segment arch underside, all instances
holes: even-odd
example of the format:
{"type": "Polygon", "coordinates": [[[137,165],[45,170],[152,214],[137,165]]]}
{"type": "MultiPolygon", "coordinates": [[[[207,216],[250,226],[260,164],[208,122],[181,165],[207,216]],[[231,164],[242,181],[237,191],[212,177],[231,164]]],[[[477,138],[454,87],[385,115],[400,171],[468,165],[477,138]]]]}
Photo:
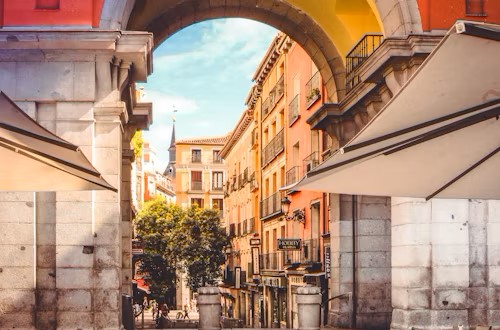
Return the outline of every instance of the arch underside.
{"type": "Polygon", "coordinates": [[[183,1],[162,1],[161,3],[137,2],[127,28],[131,30],[145,30],[153,32],[156,45],[183,28],[195,23],[211,19],[233,17],[247,18],[267,24],[287,34],[303,48],[312,59],[322,75],[324,84],[331,101],[335,101],[342,97],[345,73],[343,61],[337,49],[323,30],[305,13],[285,2],[280,1],[272,2],[267,1],[263,6],[256,7],[255,1],[210,1],[187,0],[183,1]],[[156,16],[151,20],[150,12],[155,12],[156,16]],[[238,3],[231,6],[231,2],[238,3]]]}
{"type": "MultiPolygon", "coordinates": [[[[382,32],[386,35],[403,35],[413,32],[408,26],[419,26],[412,21],[419,21],[414,12],[418,11],[415,0],[408,0],[403,6],[399,0],[380,0],[375,3],[371,0],[320,0],[316,3],[303,0],[177,0],[143,0],[139,1],[127,0],[126,10],[130,11],[130,16],[126,13],[116,14],[128,30],[145,30],[153,33],[155,45],[159,45],[164,40],[178,31],[192,24],[210,19],[236,17],[252,19],[272,26],[288,35],[302,47],[311,58],[320,71],[330,102],[338,102],[345,97],[345,54],[365,32],[382,32]]],[[[117,0],[104,0],[109,3],[117,0]]]]}

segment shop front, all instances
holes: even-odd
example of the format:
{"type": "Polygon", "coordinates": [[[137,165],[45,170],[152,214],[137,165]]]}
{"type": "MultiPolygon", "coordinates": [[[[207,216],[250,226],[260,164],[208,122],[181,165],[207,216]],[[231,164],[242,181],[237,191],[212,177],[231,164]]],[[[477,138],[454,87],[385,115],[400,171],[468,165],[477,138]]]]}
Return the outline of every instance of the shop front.
{"type": "Polygon", "coordinates": [[[287,306],[287,282],[285,276],[271,277],[263,276],[264,292],[264,327],[279,328],[287,328],[288,309],[287,306]]]}

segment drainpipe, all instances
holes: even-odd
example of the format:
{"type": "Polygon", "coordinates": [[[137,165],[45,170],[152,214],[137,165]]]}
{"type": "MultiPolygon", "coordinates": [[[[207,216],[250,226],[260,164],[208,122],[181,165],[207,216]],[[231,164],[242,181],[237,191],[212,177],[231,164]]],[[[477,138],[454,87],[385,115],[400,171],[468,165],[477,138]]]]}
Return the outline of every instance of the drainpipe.
{"type": "Polygon", "coordinates": [[[352,274],[353,278],[352,283],[353,284],[352,291],[352,314],[351,327],[356,329],[357,309],[357,294],[356,271],[356,223],[358,214],[357,213],[357,196],[352,194],[352,274]]]}

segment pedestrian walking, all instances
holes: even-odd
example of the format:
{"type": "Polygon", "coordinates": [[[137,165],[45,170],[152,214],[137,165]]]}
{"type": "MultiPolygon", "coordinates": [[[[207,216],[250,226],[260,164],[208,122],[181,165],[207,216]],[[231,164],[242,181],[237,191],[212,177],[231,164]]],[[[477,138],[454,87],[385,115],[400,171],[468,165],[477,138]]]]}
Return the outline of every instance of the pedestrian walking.
{"type": "Polygon", "coordinates": [[[151,304],[152,308],[152,316],[153,320],[155,319],[158,313],[158,304],[156,300],[152,300],[151,304]]]}
{"type": "Polygon", "coordinates": [[[187,319],[185,318],[190,319],[189,316],[189,308],[187,304],[185,304],[184,307],[184,313],[183,318],[185,319],[187,319]]]}

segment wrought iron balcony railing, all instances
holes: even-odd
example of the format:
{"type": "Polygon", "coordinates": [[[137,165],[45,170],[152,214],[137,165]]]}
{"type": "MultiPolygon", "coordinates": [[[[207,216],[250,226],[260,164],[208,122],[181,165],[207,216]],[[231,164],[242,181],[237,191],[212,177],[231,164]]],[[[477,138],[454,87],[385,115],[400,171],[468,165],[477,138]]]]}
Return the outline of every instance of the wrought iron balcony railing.
{"type": "Polygon", "coordinates": [[[319,71],[317,71],[306,84],[306,97],[307,107],[308,107],[314,103],[315,101],[321,97],[320,80],[320,75],[319,71]]]}
{"type": "Polygon", "coordinates": [[[275,252],[271,253],[263,254],[260,255],[261,259],[261,265],[262,269],[269,270],[278,270],[284,267],[280,267],[279,262],[280,252],[275,252]]]}
{"type": "Polygon", "coordinates": [[[262,155],[262,166],[264,167],[268,164],[278,155],[282,152],[284,151],[284,130],[282,129],[269,143],[264,149],[262,155]]]}
{"type": "Polygon", "coordinates": [[[258,189],[258,185],[257,181],[256,174],[254,171],[250,176],[250,180],[249,178],[250,183],[250,187],[251,191],[256,191],[254,190],[258,189]]]}
{"type": "Polygon", "coordinates": [[[277,192],[272,195],[266,198],[261,201],[261,218],[265,218],[275,214],[277,214],[281,212],[281,197],[279,192],[277,192]]]}
{"type": "Polygon", "coordinates": [[[289,111],[288,116],[289,114],[289,120],[288,124],[291,125],[298,119],[299,115],[299,98],[300,94],[297,94],[290,103],[289,106],[289,111]]]}
{"type": "Polygon", "coordinates": [[[253,217],[248,219],[248,233],[252,234],[253,233],[254,233],[256,229],[255,226],[255,217],[253,217]]]}
{"type": "Polygon", "coordinates": [[[286,185],[289,185],[298,182],[300,178],[300,166],[295,166],[293,167],[287,171],[286,176],[286,185]]]}
{"type": "Polygon", "coordinates": [[[302,241],[302,246],[300,250],[294,250],[282,251],[283,255],[284,264],[287,265],[295,263],[308,264],[315,262],[321,262],[320,253],[319,239],[313,239],[309,240],[302,241]]]}
{"type": "Polygon", "coordinates": [[[284,94],[284,76],[282,75],[276,84],[269,93],[269,95],[264,101],[262,104],[262,116],[263,118],[267,116],[272,110],[275,106],[277,102],[281,99],[284,94]]]}
{"type": "Polygon", "coordinates": [[[202,181],[192,181],[191,184],[191,190],[197,191],[201,191],[203,187],[203,185],[202,181]]]}
{"type": "Polygon", "coordinates": [[[305,173],[308,173],[309,172],[319,165],[319,152],[315,151],[303,159],[304,165],[305,173]]]}
{"type": "Polygon", "coordinates": [[[363,36],[360,40],[352,49],[346,56],[346,91],[348,92],[351,90],[361,82],[360,77],[357,73],[356,70],[360,65],[366,61],[369,57],[382,43],[384,39],[383,35],[375,34],[368,34],[363,36]]]}

